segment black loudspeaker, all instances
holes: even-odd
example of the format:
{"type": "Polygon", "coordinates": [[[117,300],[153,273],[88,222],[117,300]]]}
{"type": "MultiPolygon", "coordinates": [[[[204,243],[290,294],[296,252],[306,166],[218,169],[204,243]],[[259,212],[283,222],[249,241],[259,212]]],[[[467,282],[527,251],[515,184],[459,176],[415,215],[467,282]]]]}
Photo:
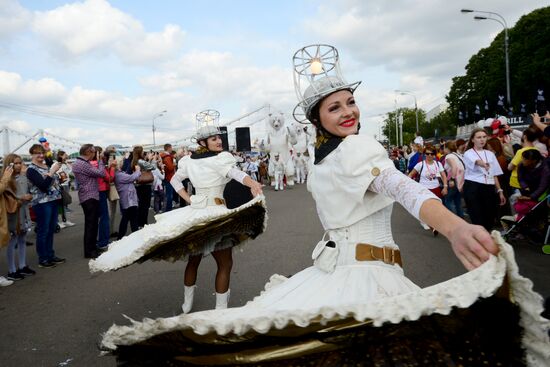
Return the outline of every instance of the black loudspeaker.
{"type": "Polygon", "coordinates": [[[247,152],[251,151],[250,132],[250,128],[248,127],[238,127],[235,129],[236,137],[236,150],[239,152],[247,152]]]}
{"type": "Polygon", "coordinates": [[[221,135],[223,150],[225,151],[229,151],[228,137],[227,134],[227,127],[225,126],[219,126],[219,129],[223,132],[225,133],[221,134],[221,135]]]}

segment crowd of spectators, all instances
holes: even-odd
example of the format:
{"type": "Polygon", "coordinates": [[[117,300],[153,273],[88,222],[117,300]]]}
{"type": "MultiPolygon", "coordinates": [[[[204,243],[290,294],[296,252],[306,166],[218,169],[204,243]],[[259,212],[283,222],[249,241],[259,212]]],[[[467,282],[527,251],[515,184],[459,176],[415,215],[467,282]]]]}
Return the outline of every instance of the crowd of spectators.
{"type": "MultiPolygon", "coordinates": [[[[171,144],[165,144],[163,151],[145,151],[142,146],[136,146],[129,152],[118,152],[114,145],[104,148],[90,144],[83,144],[75,159],[69,159],[69,155],[64,151],[53,152],[45,138],[40,138],[39,143],[32,145],[29,150],[31,159],[30,164],[24,164],[21,156],[10,154],[4,157],[0,183],[0,248],[6,247],[8,262],[7,275],[0,277],[0,286],[6,286],[36,273],[27,263],[26,248],[34,243],[27,241],[27,234],[34,228],[39,268],[51,268],[66,262],[64,258],[56,256],[54,234],[64,228],[76,225],[69,220],[73,200],[72,191],[76,191],[78,200],[73,201],[81,207],[84,215],[83,240],[83,257],[94,258],[107,249],[110,242],[127,235],[129,225],[131,233],[148,224],[150,207],[157,214],[187,205],[174,191],[170,182],[177,168],[177,161],[192,152],[182,147],[175,151],[171,144]]],[[[268,155],[261,156],[233,152],[240,168],[256,179],[264,181],[268,180],[266,167],[268,163],[268,155]]],[[[191,195],[194,189],[190,182],[183,182],[191,195]]]]}
{"type": "MultiPolygon", "coordinates": [[[[441,198],[447,208],[456,214],[490,230],[496,229],[507,230],[511,224],[516,224],[538,204],[545,200],[550,189],[550,161],[548,157],[550,130],[550,112],[543,117],[532,114],[533,124],[522,130],[514,129],[507,124],[506,118],[502,117],[488,121],[484,126],[473,130],[469,138],[434,142],[426,141],[418,134],[413,142],[407,146],[388,146],[388,153],[398,170],[414,178],[441,198]]],[[[539,223],[546,224],[546,205],[539,205],[542,213],[536,219],[539,223]]],[[[534,234],[540,237],[545,226],[540,226],[534,234]]],[[[523,238],[522,233],[516,233],[516,237],[523,238]]],[[[534,231],[532,225],[529,230],[534,231]]],[[[430,229],[423,224],[425,229],[430,229]]]]}

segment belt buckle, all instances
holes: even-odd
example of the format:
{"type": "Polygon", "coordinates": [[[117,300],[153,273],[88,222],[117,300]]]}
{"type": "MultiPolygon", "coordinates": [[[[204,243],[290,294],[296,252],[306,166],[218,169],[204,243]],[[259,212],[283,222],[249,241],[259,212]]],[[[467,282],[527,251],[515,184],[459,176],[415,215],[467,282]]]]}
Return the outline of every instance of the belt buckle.
{"type": "Polygon", "coordinates": [[[388,247],[382,247],[382,254],[383,254],[382,258],[377,257],[374,252],[375,248],[375,246],[371,246],[370,249],[370,254],[373,260],[385,262],[383,263],[393,265],[394,263],[394,252],[392,248],[388,247]],[[387,252],[388,250],[389,254],[387,252]]]}
{"type": "Polygon", "coordinates": [[[383,262],[387,264],[393,265],[395,262],[395,254],[394,249],[385,246],[381,249],[383,249],[383,262]]]}

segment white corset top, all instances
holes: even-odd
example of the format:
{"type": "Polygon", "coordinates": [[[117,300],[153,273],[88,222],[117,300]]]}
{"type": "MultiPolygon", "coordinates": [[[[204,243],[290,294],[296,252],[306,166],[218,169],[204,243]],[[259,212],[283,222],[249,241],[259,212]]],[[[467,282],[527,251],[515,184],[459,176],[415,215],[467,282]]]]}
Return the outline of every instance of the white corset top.
{"type": "Polygon", "coordinates": [[[349,226],[327,231],[329,238],[335,242],[339,250],[337,265],[355,265],[370,266],[375,265],[398,269],[402,269],[397,265],[389,265],[382,262],[373,262],[357,261],[355,258],[356,244],[363,243],[379,247],[389,247],[399,249],[393,239],[391,229],[391,217],[393,205],[390,205],[372,214],[349,226]]]}
{"type": "Polygon", "coordinates": [[[389,246],[387,247],[398,248],[393,239],[391,229],[391,224],[392,204],[372,214],[349,226],[327,231],[330,239],[341,245],[347,244],[354,247],[358,243],[365,243],[380,247],[389,246]]]}
{"type": "Polygon", "coordinates": [[[205,200],[207,206],[219,205],[215,202],[215,198],[223,199],[223,195],[225,184],[216,186],[199,188],[200,187],[195,187],[195,195],[197,201],[201,201],[205,200]]]}

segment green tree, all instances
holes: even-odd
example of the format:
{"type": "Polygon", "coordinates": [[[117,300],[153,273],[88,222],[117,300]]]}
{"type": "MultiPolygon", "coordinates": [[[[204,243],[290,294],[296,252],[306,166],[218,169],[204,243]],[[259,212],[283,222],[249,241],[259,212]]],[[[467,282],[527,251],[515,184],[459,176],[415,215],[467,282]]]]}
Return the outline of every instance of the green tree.
{"type": "MultiPolygon", "coordinates": [[[[509,40],[510,81],[512,106],[517,113],[520,109],[520,103],[527,103],[528,111],[534,111],[534,102],[538,88],[545,88],[547,100],[550,96],[550,41],[550,6],[533,11],[521,17],[514,27],[508,30],[509,40]]],[[[454,123],[458,124],[458,111],[468,112],[469,117],[466,123],[475,122],[474,111],[476,104],[483,108],[486,99],[494,109],[498,95],[506,95],[506,84],[504,38],[504,30],[502,30],[491,43],[489,47],[481,49],[478,53],[472,56],[465,68],[466,74],[452,78],[452,85],[447,96],[450,116],[454,123]]]]}
{"type": "Polygon", "coordinates": [[[426,125],[429,132],[423,136],[430,137],[435,137],[439,138],[444,137],[454,137],[456,134],[457,127],[454,119],[449,109],[441,112],[429,121],[426,125]]]}
{"type": "MultiPolygon", "coordinates": [[[[403,112],[403,144],[408,144],[415,138],[416,128],[416,117],[415,110],[410,108],[401,108],[396,111],[389,112],[387,116],[384,120],[384,125],[382,129],[383,133],[387,138],[391,145],[399,145],[396,136],[396,116],[403,112]]],[[[426,115],[422,109],[418,109],[418,114],[419,125],[422,136],[423,134],[428,131],[425,122],[426,115]]]]}

